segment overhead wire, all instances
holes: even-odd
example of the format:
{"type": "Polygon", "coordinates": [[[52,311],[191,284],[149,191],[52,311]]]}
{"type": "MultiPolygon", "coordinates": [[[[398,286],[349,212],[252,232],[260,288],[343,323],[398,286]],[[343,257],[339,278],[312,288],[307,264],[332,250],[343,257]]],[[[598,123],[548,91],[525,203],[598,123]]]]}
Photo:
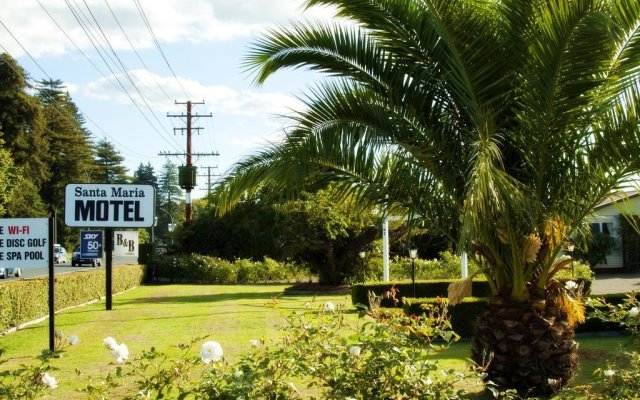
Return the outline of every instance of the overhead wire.
{"type": "Polygon", "coordinates": [[[170,136],[170,133],[166,131],[166,128],[158,118],[156,114],[151,108],[147,101],[147,97],[140,89],[131,76],[127,68],[122,61],[112,46],[111,43],[105,34],[95,16],[89,7],[85,0],[83,2],[94,22],[96,27],[102,36],[109,49],[116,59],[118,63],[121,67],[121,71],[123,71],[129,82],[134,88],[140,97],[146,107],[159,125],[164,128],[166,133],[170,136]]]}
{"type": "Polygon", "coordinates": [[[131,48],[142,65],[151,75],[156,85],[169,101],[173,101],[173,100],[158,81],[155,75],[151,71],[144,61],[127,34],[111,6],[109,5],[108,0],[104,0],[106,5],[117,24],[125,38],[129,44],[131,48]]]}
{"type": "Polygon", "coordinates": [[[104,63],[111,73],[112,76],[118,84],[120,89],[129,99],[143,117],[156,133],[158,133],[163,140],[173,148],[175,148],[175,145],[165,138],[164,134],[154,125],[131,95],[113,70],[110,64],[107,62],[103,53],[93,39],[91,34],[84,25],[80,17],[69,2],[68,0],[64,0],[67,6],[82,29],[96,51],[104,63]]]}
{"type": "MultiPolygon", "coordinates": [[[[18,45],[25,53],[27,56],[46,77],[51,81],[53,81],[52,77],[51,77],[24,46],[21,42],[5,24],[1,19],[0,23],[18,45]]],[[[133,154],[137,154],[146,158],[146,156],[129,149],[109,134],[78,108],[78,110],[82,115],[85,118],[115,142],[133,154]]],[[[54,97],[53,100],[53,108],[64,118],[69,118],[76,121],[76,117],[72,115],[68,110],[60,105],[54,97]]],[[[0,47],[5,53],[10,54],[4,46],[0,45],[0,47]]],[[[11,66],[15,73],[20,74],[20,71],[16,70],[15,67],[11,66]]]]}
{"type": "Polygon", "coordinates": [[[173,75],[184,94],[187,99],[191,98],[191,97],[185,88],[170,64],[149,22],[145,12],[142,6],[138,0],[133,0],[141,16],[143,21],[153,40],[165,63],[173,75]]]}

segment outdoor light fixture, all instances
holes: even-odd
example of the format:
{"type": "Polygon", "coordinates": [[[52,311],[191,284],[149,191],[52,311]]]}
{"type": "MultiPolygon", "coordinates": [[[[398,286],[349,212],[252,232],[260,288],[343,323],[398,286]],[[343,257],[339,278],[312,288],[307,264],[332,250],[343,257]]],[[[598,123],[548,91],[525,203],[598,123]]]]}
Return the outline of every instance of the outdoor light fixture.
{"type": "Polygon", "coordinates": [[[415,259],[417,258],[417,254],[418,250],[416,248],[412,248],[410,249],[409,250],[409,255],[412,261],[412,276],[413,294],[414,299],[416,296],[415,274],[415,259]]]}
{"type": "Polygon", "coordinates": [[[364,251],[360,251],[358,254],[361,260],[361,280],[364,285],[365,277],[365,266],[364,261],[365,263],[366,252],[364,251]]]}
{"type": "Polygon", "coordinates": [[[567,247],[568,252],[570,253],[571,259],[571,265],[572,277],[574,277],[574,264],[573,260],[574,256],[573,254],[575,247],[573,244],[569,244],[567,247]]]}

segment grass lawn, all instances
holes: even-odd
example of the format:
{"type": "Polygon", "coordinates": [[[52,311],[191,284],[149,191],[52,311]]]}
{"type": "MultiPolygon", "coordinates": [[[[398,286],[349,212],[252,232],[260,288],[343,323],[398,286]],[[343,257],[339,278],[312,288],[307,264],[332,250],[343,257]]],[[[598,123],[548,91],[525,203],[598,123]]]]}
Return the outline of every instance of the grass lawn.
{"type": "MultiPolygon", "coordinates": [[[[305,302],[312,302],[312,308],[321,307],[327,300],[352,311],[350,295],[312,296],[282,296],[285,285],[246,285],[228,286],[206,285],[165,285],[140,287],[113,297],[113,310],[105,311],[104,301],[56,314],[56,328],[68,335],[77,334],[82,341],[77,345],[67,348],[62,358],[54,359],[50,364],[59,369],[51,374],[58,379],[59,387],[52,392],[51,398],[61,399],[87,398],[79,389],[85,387],[90,377],[100,377],[115,370],[114,360],[103,345],[103,339],[109,336],[127,344],[131,359],[153,346],[164,352],[179,343],[188,343],[192,338],[209,335],[208,339],[218,341],[225,351],[225,358],[232,362],[250,349],[250,339],[278,338],[277,326],[284,322],[283,315],[295,310],[305,310],[305,302]],[[76,369],[82,372],[77,376],[76,369]]],[[[37,363],[33,358],[48,347],[48,322],[46,321],[1,338],[1,346],[6,350],[3,359],[10,361],[0,365],[0,371],[14,369],[21,364],[37,363]]],[[[608,335],[579,338],[582,364],[577,383],[589,382],[593,369],[604,366],[610,352],[628,344],[628,338],[608,335]]],[[[470,354],[469,341],[461,341],[442,353],[433,356],[445,367],[465,368],[465,360],[470,354]]],[[[478,385],[471,383],[467,389],[472,392],[480,390],[478,385]]],[[[347,317],[356,319],[356,313],[350,312],[347,317]]],[[[192,354],[197,354],[197,347],[192,354]]]]}

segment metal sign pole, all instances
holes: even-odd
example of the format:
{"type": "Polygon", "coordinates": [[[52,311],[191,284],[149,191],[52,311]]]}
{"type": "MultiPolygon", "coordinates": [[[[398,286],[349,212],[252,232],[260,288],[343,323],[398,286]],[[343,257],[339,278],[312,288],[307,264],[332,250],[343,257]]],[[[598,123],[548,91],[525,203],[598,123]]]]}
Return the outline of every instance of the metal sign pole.
{"type": "Polygon", "coordinates": [[[105,237],[106,257],[106,310],[112,310],[112,268],[113,242],[113,228],[106,228],[105,232],[106,238],[105,237]]]}
{"type": "Polygon", "coordinates": [[[49,261],[48,259],[49,267],[48,298],[49,302],[49,350],[53,352],[55,349],[55,310],[54,287],[55,283],[54,262],[54,248],[53,237],[54,233],[53,218],[48,218],[48,237],[49,261]]]}

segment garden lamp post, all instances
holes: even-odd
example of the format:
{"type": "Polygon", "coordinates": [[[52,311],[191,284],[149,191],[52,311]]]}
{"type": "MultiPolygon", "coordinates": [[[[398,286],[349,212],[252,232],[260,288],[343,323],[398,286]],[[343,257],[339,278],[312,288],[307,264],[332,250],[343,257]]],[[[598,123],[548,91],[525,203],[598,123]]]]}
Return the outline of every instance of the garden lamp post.
{"type": "Polygon", "coordinates": [[[571,276],[574,277],[574,263],[573,259],[574,255],[573,254],[575,247],[575,246],[571,244],[569,245],[568,245],[567,249],[570,254],[571,260],[571,276]]]}
{"type": "Polygon", "coordinates": [[[409,251],[409,255],[412,261],[412,276],[413,294],[414,299],[416,296],[415,274],[415,260],[417,257],[417,249],[412,247],[409,251]]]}
{"type": "Polygon", "coordinates": [[[365,266],[364,261],[365,263],[366,252],[364,251],[360,251],[358,254],[361,260],[361,268],[362,278],[361,280],[364,285],[365,277],[365,266]]]}

